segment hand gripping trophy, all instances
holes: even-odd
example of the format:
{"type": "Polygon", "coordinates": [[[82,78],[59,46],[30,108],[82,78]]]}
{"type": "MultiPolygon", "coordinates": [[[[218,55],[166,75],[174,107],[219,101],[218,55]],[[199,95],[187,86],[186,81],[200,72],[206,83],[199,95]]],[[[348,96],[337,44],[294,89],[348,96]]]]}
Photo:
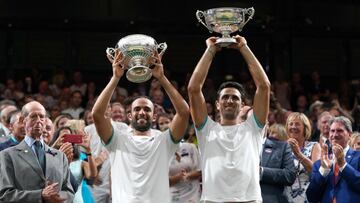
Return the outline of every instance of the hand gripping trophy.
{"type": "Polygon", "coordinates": [[[218,8],[209,9],[205,11],[197,11],[196,16],[199,22],[205,26],[210,32],[214,32],[221,33],[222,37],[217,40],[216,44],[218,44],[222,47],[226,47],[233,43],[236,43],[236,40],[230,37],[230,34],[237,31],[241,31],[244,26],[253,16],[255,11],[253,7],[245,9],[245,8],[224,7],[218,8]],[[202,18],[206,19],[204,24],[202,18]],[[247,21],[246,19],[246,15],[248,15],[247,21]]]}
{"type": "Polygon", "coordinates": [[[140,83],[144,82],[148,80],[152,77],[152,73],[150,67],[152,63],[151,58],[158,49],[161,49],[160,56],[167,48],[166,42],[158,44],[152,37],[146,35],[140,34],[134,34],[121,38],[114,48],[106,48],[106,53],[114,60],[115,56],[116,49],[123,53],[124,59],[122,65],[124,68],[128,69],[126,75],[127,79],[132,82],[136,83],[140,83]]]}

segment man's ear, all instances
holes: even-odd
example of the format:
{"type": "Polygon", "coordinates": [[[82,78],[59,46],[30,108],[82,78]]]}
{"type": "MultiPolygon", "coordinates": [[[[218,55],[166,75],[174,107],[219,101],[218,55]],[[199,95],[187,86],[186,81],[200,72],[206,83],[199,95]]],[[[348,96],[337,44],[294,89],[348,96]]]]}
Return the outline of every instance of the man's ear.
{"type": "Polygon", "coordinates": [[[242,101],[240,106],[241,108],[245,106],[246,105],[244,101],[242,101]]]}
{"type": "Polygon", "coordinates": [[[220,105],[218,101],[216,100],[215,102],[216,108],[219,112],[220,109],[220,105]]]}
{"type": "Polygon", "coordinates": [[[132,114],[131,113],[127,113],[127,117],[130,122],[132,119],[132,114]]]}
{"type": "Polygon", "coordinates": [[[21,117],[20,115],[18,119],[19,123],[24,123],[25,122],[25,118],[22,114],[21,117]]]}

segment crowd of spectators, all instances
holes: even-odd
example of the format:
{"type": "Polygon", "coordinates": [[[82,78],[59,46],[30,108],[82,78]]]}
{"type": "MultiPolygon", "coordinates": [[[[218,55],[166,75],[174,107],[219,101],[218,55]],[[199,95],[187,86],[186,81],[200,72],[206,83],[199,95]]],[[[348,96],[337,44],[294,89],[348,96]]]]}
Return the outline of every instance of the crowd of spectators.
{"type": "MultiPolygon", "coordinates": [[[[71,76],[62,71],[58,71],[50,78],[36,78],[29,76],[18,79],[9,78],[0,85],[0,151],[16,145],[24,139],[25,133],[24,125],[21,120],[20,111],[23,106],[32,101],[37,101],[45,107],[48,119],[43,136],[44,140],[47,144],[64,153],[69,161],[71,183],[74,189],[75,198],[73,202],[109,202],[111,198],[108,156],[106,149],[102,146],[94,127],[91,112],[101,88],[96,81],[88,81],[83,75],[81,71],[75,71],[71,76]],[[64,141],[65,134],[83,134],[83,143],[76,145],[64,141]],[[74,121],[82,121],[84,125],[73,125],[74,121]]],[[[276,142],[288,142],[288,145],[277,145],[285,150],[280,155],[286,157],[287,170],[286,179],[279,182],[284,188],[286,197],[282,197],[294,202],[307,202],[305,192],[310,182],[310,176],[314,162],[320,159],[321,153],[321,144],[329,142],[329,120],[335,117],[344,116],[350,120],[353,133],[350,146],[354,150],[360,150],[360,85],[360,80],[338,80],[328,84],[322,81],[321,75],[316,71],[312,72],[309,81],[304,81],[301,73],[293,73],[290,77],[286,77],[283,71],[279,69],[272,80],[270,106],[270,110],[266,127],[268,132],[264,135],[264,146],[261,164],[263,168],[261,182],[262,188],[268,188],[267,184],[279,184],[271,181],[267,175],[267,167],[274,167],[285,168],[281,161],[269,163],[265,156],[276,142]]],[[[162,131],[166,130],[176,112],[157,79],[153,79],[148,83],[139,85],[135,88],[128,88],[120,85],[115,89],[108,112],[113,121],[129,123],[127,115],[130,111],[130,105],[133,97],[140,96],[148,96],[153,101],[157,118],[151,127],[162,131]]],[[[180,191],[185,187],[191,187],[193,196],[198,200],[201,189],[199,166],[199,156],[194,128],[191,124],[184,138],[180,149],[176,151],[172,160],[170,170],[170,185],[174,197],[173,202],[181,202],[180,191]]],[[[210,117],[217,122],[219,115],[215,104],[216,94],[216,84],[211,78],[207,78],[203,90],[207,103],[207,111],[210,117]]],[[[243,116],[245,121],[248,112],[251,108],[255,85],[250,81],[241,81],[249,93],[246,97],[243,116]]],[[[187,101],[188,100],[187,87],[189,77],[184,81],[170,81],[187,101]]],[[[264,202],[271,202],[266,199],[268,194],[263,194],[264,202]]]]}

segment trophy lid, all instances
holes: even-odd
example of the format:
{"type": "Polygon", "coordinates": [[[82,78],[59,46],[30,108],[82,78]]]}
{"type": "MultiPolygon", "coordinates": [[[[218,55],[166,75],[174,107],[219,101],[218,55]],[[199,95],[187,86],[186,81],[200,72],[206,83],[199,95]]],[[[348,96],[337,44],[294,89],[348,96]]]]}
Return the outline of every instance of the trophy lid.
{"type": "Polygon", "coordinates": [[[134,34],[126,36],[122,38],[121,38],[117,44],[117,47],[121,48],[122,47],[131,45],[130,46],[138,45],[143,46],[152,46],[150,47],[157,45],[157,43],[154,38],[151,37],[143,34],[134,34]]]}

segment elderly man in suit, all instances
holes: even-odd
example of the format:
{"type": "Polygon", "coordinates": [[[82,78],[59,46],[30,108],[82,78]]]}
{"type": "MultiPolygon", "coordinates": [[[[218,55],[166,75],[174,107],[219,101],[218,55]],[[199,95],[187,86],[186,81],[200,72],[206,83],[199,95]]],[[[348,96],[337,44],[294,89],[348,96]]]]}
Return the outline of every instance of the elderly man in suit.
{"type": "Polygon", "coordinates": [[[295,180],[296,176],[297,170],[294,164],[294,156],[292,155],[292,151],[289,144],[285,141],[280,141],[269,138],[267,138],[263,146],[263,149],[261,161],[261,170],[260,183],[263,203],[285,203],[289,202],[284,192],[285,186],[289,186],[293,184],[295,180]]]}
{"type": "Polygon", "coordinates": [[[330,129],[329,138],[331,142],[333,155],[328,155],[328,147],[326,144],[322,144],[322,152],[321,159],[314,163],[312,173],[310,184],[306,192],[308,200],[311,202],[332,203],[348,203],[359,202],[360,198],[360,151],[353,151],[348,145],[352,131],[352,125],[350,120],[346,117],[340,116],[341,117],[336,117],[329,121],[330,125],[330,129]]]}
{"type": "Polygon", "coordinates": [[[25,128],[26,135],[23,141],[17,145],[0,152],[0,202],[4,202],[8,203],[13,202],[35,203],[46,202],[52,203],[65,202],[72,202],[74,194],[73,188],[70,183],[68,162],[64,154],[59,151],[49,147],[45,144],[41,135],[45,126],[46,112],[44,107],[38,102],[33,101],[26,104],[22,109],[22,117],[25,128]]]}

